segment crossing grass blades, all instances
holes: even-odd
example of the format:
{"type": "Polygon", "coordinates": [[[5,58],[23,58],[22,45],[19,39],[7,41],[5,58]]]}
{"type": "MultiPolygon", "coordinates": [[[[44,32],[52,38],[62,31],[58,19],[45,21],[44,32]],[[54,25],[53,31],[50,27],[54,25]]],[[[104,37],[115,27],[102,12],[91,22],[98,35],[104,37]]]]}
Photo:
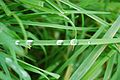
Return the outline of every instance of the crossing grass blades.
{"type": "Polygon", "coordinates": [[[0,0],[0,80],[119,80],[120,68],[120,10],[120,0],[0,0]]]}

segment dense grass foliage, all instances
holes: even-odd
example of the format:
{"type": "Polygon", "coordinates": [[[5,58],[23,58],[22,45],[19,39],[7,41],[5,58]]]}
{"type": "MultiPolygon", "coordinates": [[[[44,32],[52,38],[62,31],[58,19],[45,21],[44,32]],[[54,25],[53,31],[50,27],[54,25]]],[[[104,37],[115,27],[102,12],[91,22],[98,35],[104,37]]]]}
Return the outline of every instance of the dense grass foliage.
{"type": "Polygon", "coordinates": [[[119,17],[120,9],[120,0],[0,0],[0,80],[119,80],[120,68],[120,28],[120,15],[119,17]]]}

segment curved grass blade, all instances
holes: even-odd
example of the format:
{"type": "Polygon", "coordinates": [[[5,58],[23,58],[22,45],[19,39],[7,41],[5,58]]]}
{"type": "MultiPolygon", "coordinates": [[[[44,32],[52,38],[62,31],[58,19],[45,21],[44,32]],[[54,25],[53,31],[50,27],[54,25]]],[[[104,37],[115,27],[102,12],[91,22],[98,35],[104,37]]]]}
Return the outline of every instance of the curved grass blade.
{"type": "Polygon", "coordinates": [[[20,77],[20,80],[23,80],[21,79],[26,80],[31,80],[30,76],[29,75],[22,67],[15,63],[13,61],[11,58],[6,57],[5,60],[7,65],[13,69],[20,77]]]}
{"type": "MultiPolygon", "coordinates": [[[[57,79],[61,76],[60,75],[53,73],[49,73],[51,72],[46,71],[34,66],[23,61],[22,60],[18,60],[20,64],[25,65],[22,67],[26,66],[28,68],[32,69],[32,68],[38,71],[40,71],[53,77],[57,79]]],[[[42,75],[42,74],[41,73],[41,75],[42,75]]],[[[43,76],[44,76],[44,75],[43,74],[43,76]]]]}
{"type": "MultiPolygon", "coordinates": [[[[71,7],[72,8],[73,8],[78,11],[88,11],[84,9],[80,7],[79,7],[76,5],[72,3],[67,0],[61,0],[59,1],[71,7]]],[[[90,17],[101,24],[105,26],[108,26],[110,24],[100,18],[93,14],[87,14],[86,12],[86,15],[90,17]]]]}

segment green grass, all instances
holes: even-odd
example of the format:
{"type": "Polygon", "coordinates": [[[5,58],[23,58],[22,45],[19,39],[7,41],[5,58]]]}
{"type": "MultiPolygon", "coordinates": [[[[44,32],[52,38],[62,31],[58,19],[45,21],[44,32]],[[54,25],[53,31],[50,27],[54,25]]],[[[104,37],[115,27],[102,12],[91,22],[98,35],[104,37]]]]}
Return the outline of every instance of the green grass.
{"type": "Polygon", "coordinates": [[[120,6],[120,1],[116,0],[0,0],[0,80],[119,80],[120,68],[120,35],[120,6]]]}

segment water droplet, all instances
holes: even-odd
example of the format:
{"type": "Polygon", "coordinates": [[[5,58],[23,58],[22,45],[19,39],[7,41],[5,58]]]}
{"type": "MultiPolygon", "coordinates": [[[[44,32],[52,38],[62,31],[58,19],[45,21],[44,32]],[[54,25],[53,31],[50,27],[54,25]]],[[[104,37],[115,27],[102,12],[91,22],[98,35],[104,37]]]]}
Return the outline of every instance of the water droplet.
{"type": "Polygon", "coordinates": [[[16,45],[19,45],[19,42],[21,41],[17,40],[15,42],[16,45]]]}
{"type": "Polygon", "coordinates": [[[23,70],[21,70],[21,72],[24,77],[28,77],[28,74],[23,70]]]}
{"type": "Polygon", "coordinates": [[[70,41],[70,45],[77,45],[77,39],[73,39],[70,41]]]}
{"type": "Polygon", "coordinates": [[[65,40],[57,40],[56,44],[58,45],[62,45],[64,41],[65,40]]]}
{"type": "Polygon", "coordinates": [[[27,40],[26,42],[26,46],[30,49],[33,42],[33,40],[27,40]]]}
{"type": "Polygon", "coordinates": [[[88,40],[88,44],[91,44],[90,40],[89,42],[88,40]]]}
{"type": "Polygon", "coordinates": [[[12,59],[8,58],[5,58],[5,61],[8,63],[12,63],[12,59]]]}

